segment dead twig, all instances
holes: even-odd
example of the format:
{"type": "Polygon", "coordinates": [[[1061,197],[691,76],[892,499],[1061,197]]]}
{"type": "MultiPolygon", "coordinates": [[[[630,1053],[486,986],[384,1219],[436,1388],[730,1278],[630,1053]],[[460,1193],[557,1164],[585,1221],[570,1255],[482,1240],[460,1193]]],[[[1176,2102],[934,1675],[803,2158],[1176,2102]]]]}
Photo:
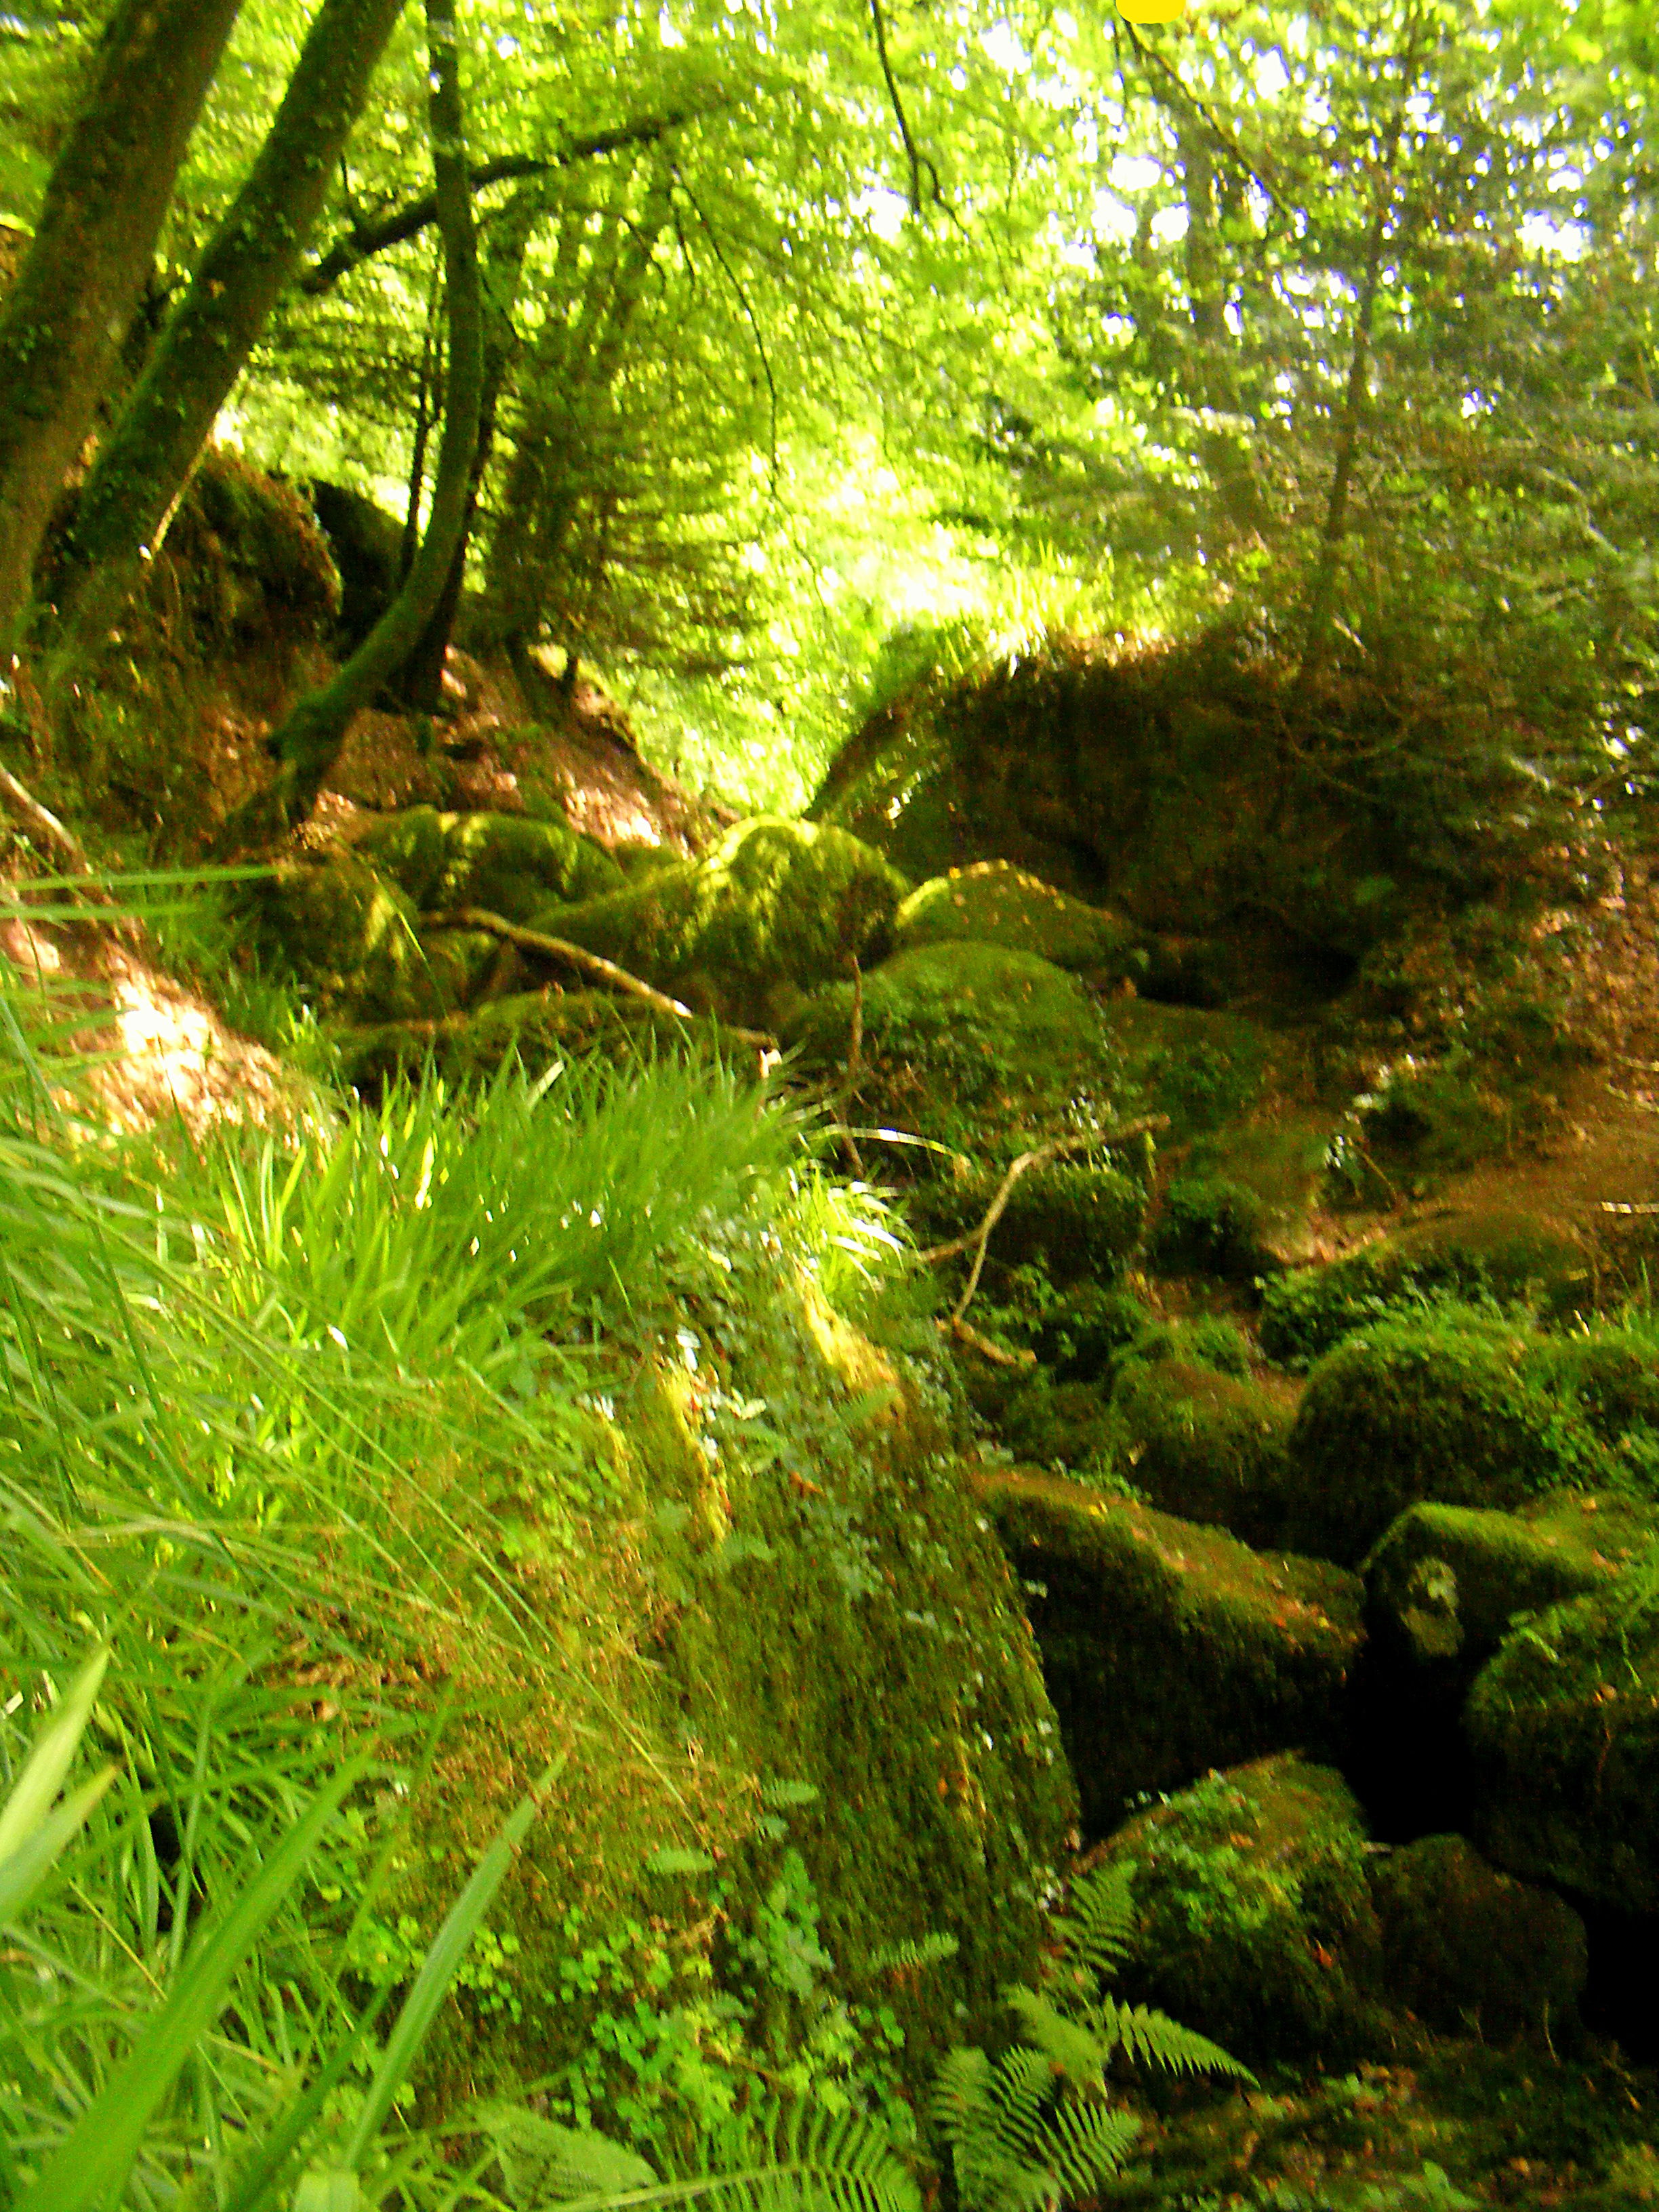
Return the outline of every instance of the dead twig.
{"type": "MultiPolygon", "coordinates": [[[[459,927],[495,934],[519,949],[558,960],[643,1000],[662,1012],[687,1022],[698,1018],[691,1008],[652,987],[615,963],[568,941],[516,925],[486,909],[465,907],[424,917],[427,928],[459,927]]],[[[737,1041],[768,1050],[776,1049],[777,1040],[772,1034],[722,1024],[723,1033],[737,1041]]]]}
{"type": "Polygon", "coordinates": [[[954,1316],[937,1322],[939,1331],[952,1337],[992,1364],[1023,1370],[1036,1364],[1036,1354],[1030,1350],[1011,1351],[997,1344],[960,1318],[954,1316]]]}
{"type": "Polygon", "coordinates": [[[1169,1127],[1168,1115],[1148,1115],[1112,1131],[1054,1139],[1018,1157],[1008,1170],[977,1230],[947,1243],[920,1253],[918,1259],[931,1263],[974,1249],[975,1258],[967,1285],[951,1316],[948,1326],[956,1332],[976,1291],[987,1254],[990,1235],[1005,1211],[1018,1182],[1029,1170],[1078,1152],[1104,1149],[1169,1127]]]}

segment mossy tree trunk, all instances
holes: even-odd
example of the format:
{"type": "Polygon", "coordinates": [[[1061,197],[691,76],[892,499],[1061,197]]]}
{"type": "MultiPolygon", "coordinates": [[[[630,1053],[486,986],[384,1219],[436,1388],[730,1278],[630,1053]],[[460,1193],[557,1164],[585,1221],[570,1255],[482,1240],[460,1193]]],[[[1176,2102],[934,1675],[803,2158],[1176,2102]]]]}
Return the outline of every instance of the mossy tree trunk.
{"type": "Polygon", "coordinates": [[[292,278],[325,203],[331,179],[364,103],[371,76],[404,6],[404,0],[322,0],[276,118],[241,190],[202,256],[190,284],[110,434],[102,441],[77,503],[66,548],[67,577],[64,597],[78,642],[88,641],[125,599],[145,550],[152,547],[281,292],[292,278]]]}
{"type": "Polygon", "coordinates": [[[0,319],[0,650],[11,647],[29,604],[33,566],[53,508],[96,413],[142,293],[178,169],[238,11],[239,0],[121,0],[102,40],[92,85],[55,165],[30,250],[0,319]]]}
{"type": "Polygon", "coordinates": [[[232,850],[298,823],[309,811],[337,757],[351,719],[406,661],[437,605],[464,531],[481,413],[483,377],[483,302],[466,161],[454,0],[426,0],[431,88],[429,112],[435,185],[445,256],[449,352],[444,422],[428,526],[414,562],[395,600],[331,681],[300,700],[267,741],[279,764],[276,781],[228,821],[221,842],[232,850]]]}

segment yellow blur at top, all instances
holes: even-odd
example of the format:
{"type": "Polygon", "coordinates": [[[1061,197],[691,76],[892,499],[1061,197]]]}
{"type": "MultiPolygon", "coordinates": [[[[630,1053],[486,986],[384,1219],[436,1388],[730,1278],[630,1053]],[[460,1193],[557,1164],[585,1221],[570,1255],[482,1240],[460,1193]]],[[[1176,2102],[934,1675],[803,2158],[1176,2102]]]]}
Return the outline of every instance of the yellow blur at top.
{"type": "Polygon", "coordinates": [[[1116,0],[1117,11],[1129,21],[1138,24],[1164,23],[1177,20],[1186,12],[1186,0],[1116,0]]]}

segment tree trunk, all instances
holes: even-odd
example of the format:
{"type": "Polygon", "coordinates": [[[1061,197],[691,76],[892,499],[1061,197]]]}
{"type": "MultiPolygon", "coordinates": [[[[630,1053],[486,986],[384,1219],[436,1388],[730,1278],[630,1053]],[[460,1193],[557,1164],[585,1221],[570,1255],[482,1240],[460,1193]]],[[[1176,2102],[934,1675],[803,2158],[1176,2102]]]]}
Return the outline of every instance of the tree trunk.
{"type": "Polygon", "coordinates": [[[334,171],[363,106],[372,74],[403,9],[404,0],[322,0],[276,118],[242,188],[216,233],[114,428],[100,446],[78,502],[69,536],[66,600],[84,637],[113,616],[130,589],[144,550],[152,546],[282,290],[291,279],[325,203],[334,171]]]}
{"type": "Polygon", "coordinates": [[[374,629],[330,682],[299,702],[267,742],[280,763],[276,781],[226,823],[221,846],[232,848],[298,823],[310,809],[337,757],[351,719],[407,659],[438,602],[465,526],[471,468],[477,449],[483,392],[483,304],[466,165],[454,0],[427,0],[433,163],[445,252],[449,337],[445,417],[427,530],[410,576],[374,629]]]}
{"type": "Polygon", "coordinates": [[[0,652],[11,647],[29,603],[33,568],[53,507],[91,424],[148,276],[177,172],[238,10],[239,0],[121,0],[102,41],[94,81],[53,169],[33,244],[0,319],[0,652]]]}

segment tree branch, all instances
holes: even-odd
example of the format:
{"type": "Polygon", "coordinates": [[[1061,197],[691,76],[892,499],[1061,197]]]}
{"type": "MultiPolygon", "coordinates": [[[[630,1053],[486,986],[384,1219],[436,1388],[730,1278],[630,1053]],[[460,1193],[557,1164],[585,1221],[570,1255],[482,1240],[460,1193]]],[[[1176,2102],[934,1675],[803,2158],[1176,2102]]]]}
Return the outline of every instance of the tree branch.
{"type": "MultiPolygon", "coordinates": [[[[471,167],[467,181],[474,193],[498,182],[541,176],[628,148],[656,143],[681,126],[715,111],[715,107],[672,112],[576,141],[551,156],[508,155],[471,167]]],[[[298,289],[308,296],[322,296],[365,260],[416,236],[438,219],[435,191],[373,223],[357,223],[301,276],[298,289]]]]}

